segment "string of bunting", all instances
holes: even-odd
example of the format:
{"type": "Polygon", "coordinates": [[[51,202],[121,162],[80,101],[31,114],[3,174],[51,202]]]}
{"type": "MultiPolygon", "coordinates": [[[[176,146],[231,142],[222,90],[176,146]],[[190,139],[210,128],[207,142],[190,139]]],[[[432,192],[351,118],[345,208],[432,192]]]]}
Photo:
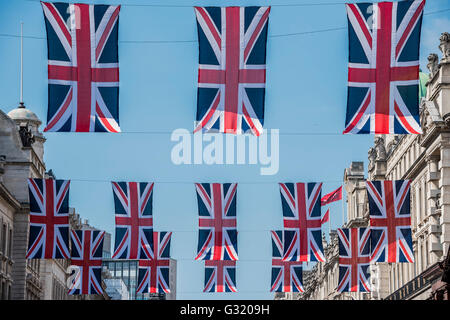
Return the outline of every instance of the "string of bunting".
{"type": "MultiPolygon", "coordinates": [[[[346,4],[349,44],[347,113],[343,134],[422,134],[419,118],[419,59],[420,37],[425,0],[406,0],[399,2],[386,2],[346,4]]],[[[48,64],[48,112],[46,132],[122,132],[119,123],[119,91],[118,26],[120,6],[41,2],[47,34],[48,64]]],[[[336,5],[345,3],[304,4],[242,7],[194,7],[198,31],[198,41],[185,40],[181,42],[199,42],[197,110],[195,132],[220,133],[239,135],[247,131],[258,137],[263,133],[266,73],[266,62],[269,16],[272,6],[336,5]]],[[[367,292],[371,290],[369,265],[374,262],[413,262],[410,203],[410,181],[367,181],[366,188],[369,201],[370,226],[366,228],[338,228],[339,248],[339,292],[367,292]]],[[[28,259],[71,259],[78,272],[69,290],[69,294],[102,294],[101,270],[104,230],[69,230],[69,180],[29,179],[30,221],[28,259]]],[[[271,292],[303,292],[302,262],[326,262],[322,240],[322,225],[325,221],[320,206],[342,199],[342,188],[322,197],[322,183],[279,183],[283,217],[283,230],[272,230],[272,267],[271,292]]],[[[137,293],[170,293],[170,248],[172,231],[155,231],[153,223],[153,182],[120,182],[112,181],[115,213],[115,238],[113,258],[139,260],[137,293]]],[[[238,252],[237,208],[236,204],[237,183],[195,183],[198,208],[198,245],[195,260],[203,261],[205,269],[204,292],[237,292],[236,267],[238,252]]],[[[279,37],[346,29],[341,27],[272,36],[279,37]]],[[[177,5],[163,5],[169,7],[186,7],[177,5]]]]}

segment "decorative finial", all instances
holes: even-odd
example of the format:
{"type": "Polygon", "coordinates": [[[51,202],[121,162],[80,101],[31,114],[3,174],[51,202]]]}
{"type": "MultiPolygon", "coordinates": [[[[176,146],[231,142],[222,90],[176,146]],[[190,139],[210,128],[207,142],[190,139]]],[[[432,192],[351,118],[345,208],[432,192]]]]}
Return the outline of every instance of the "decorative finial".
{"type": "Polygon", "coordinates": [[[438,55],[434,53],[431,53],[428,57],[428,62],[427,67],[430,72],[430,79],[435,75],[438,70],[438,63],[439,65],[438,59],[438,55]]]}
{"type": "Polygon", "coordinates": [[[441,34],[440,41],[439,49],[440,49],[442,53],[442,56],[441,63],[450,62],[450,34],[447,32],[445,32],[441,34]]]}

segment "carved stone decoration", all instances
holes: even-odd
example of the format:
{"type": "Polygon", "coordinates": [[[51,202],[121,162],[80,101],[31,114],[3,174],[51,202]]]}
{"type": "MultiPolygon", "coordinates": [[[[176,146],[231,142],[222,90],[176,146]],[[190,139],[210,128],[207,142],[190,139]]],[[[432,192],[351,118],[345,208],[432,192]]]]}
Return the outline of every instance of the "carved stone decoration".
{"type": "Polygon", "coordinates": [[[26,123],[21,123],[19,127],[19,133],[22,143],[23,147],[31,147],[31,146],[35,141],[35,139],[33,133],[32,134],[31,130],[26,123]]]}
{"type": "Polygon", "coordinates": [[[440,267],[443,271],[442,281],[448,284],[450,284],[450,247],[447,253],[447,254],[447,255],[444,261],[438,263],[440,267]]]}
{"type": "Polygon", "coordinates": [[[0,155],[0,175],[4,174],[5,171],[4,166],[6,162],[6,156],[4,155],[0,155]]]}
{"type": "Polygon", "coordinates": [[[385,142],[384,138],[380,136],[376,136],[375,139],[375,143],[374,141],[377,157],[376,155],[376,160],[379,161],[384,161],[387,159],[387,155],[385,146],[385,142]]]}
{"type": "Polygon", "coordinates": [[[444,121],[446,126],[449,127],[450,127],[450,113],[448,113],[443,116],[443,121],[444,121]]]}
{"type": "Polygon", "coordinates": [[[393,139],[391,140],[387,146],[387,156],[388,156],[394,151],[398,144],[400,140],[400,139],[399,135],[394,135],[393,139]]]}
{"type": "Polygon", "coordinates": [[[420,122],[423,136],[425,136],[427,133],[428,128],[431,126],[433,121],[432,120],[430,114],[426,108],[422,107],[420,109],[420,122]]]}
{"type": "Polygon", "coordinates": [[[427,67],[430,72],[430,78],[431,78],[437,73],[439,66],[439,62],[438,55],[434,53],[431,53],[428,57],[428,62],[427,67]]]}
{"type": "Polygon", "coordinates": [[[371,147],[368,152],[369,168],[373,167],[374,165],[374,163],[377,157],[377,152],[375,148],[373,147],[371,147]]]}
{"type": "Polygon", "coordinates": [[[442,53],[442,56],[441,63],[450,62],[450,34],[447,32],[445,32],[441,34],[440,41],[439,49],[440,49],[442,53]]]}
{"type": "Polygon", "coordinates": [[[56,181],[56,177],[53,171],[52,170],[51,168],[47,173],[46,171],[46,176],[48,176],[48,178],[55,179],[56,181]]]}

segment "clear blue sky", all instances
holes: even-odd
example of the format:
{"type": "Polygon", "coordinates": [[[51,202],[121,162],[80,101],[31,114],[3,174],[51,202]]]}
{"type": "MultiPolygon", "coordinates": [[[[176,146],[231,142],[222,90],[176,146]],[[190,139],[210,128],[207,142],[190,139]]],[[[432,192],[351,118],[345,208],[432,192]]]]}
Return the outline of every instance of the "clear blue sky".
{"type": "MultiPolygon", "coordinates": [[[[280,171],[274,176],[260,176],[259,165],[173,165],[170,158],[172,146],[169,134],[102,134],[46,133],[45,164],[61,179],[71,179],[70,205],[93,225],[114,234],[114,208],[110,180],[135,181],[160,181],[174,183],[156,183],[154,193],[154,230],[173,232],[171,256],[178,260],[177,295],[178,299],[270,299],[271,245],[269,230],[282,228],[281,202],[277,182],[293,182],[324,181],[323,194],[339,187],[345,169],[353,161],[367,161],[367,152],[373,141],[372,135],[343,136],[346,103],[347,53],[347,30],[272,38],[271,36],[347,26],[345,7],[341,4],[327,6],[274,6],[270,14],[267,59],[267,84],[264,128],[280,129],[280,171]],[[197,244],[197,206],[194,182],[247,182],[238,186],[237,202],[239,261],[237,265],[237,284],[239,293],[223,294],[202,294],[204,275],[203,264],[194,260],[197,244]],[[308,133],[304,135],[282,135],[284,133],[308,133]],[[76,179],[101,180],[97,182],[80,181],[76,179]]],[[[122,131],[149,131],[170,132],[178,127],[192,130],[196,109],[198,43],[119,43],[120,77],[120,123],[122,131]]],[[[120,14],[119,41],[142,40],[195,40],[197,35],[194,11],[189,7],[152,7],[130,6],[125,4],[208,5],[258,5],[315,3],[311,0],[243,1],[159,1],[154,0],[92,1],[78,2],[123,4],[120,14]]],[[[20,0],[0,0],[0,108],[7,113],[19,103],[19,39],[3,34],[20,34],[20,21],[24,21],[25,36],[45,37],[43,16],[39,2],[20,0]]],[[[24,103],[45,122],[47,105],[47,52],[45,39],[26,38],[24,42],[24,103]]],[[[446,12],[424,16],[421,51],[421,67],[426,70],[426,58],[430,52],[438,52],[439,36],[442,31],[450,31],[450,13],[446,12]]],[[[342,224],[341,202],[331,206],[331,218],[333,229],[342,224]]],[[[425,12],[450,8],[450,0],[428,0],[425,12]]],[[[338,2],[334,0],[324,0],[320,3],[338,2]]]]}

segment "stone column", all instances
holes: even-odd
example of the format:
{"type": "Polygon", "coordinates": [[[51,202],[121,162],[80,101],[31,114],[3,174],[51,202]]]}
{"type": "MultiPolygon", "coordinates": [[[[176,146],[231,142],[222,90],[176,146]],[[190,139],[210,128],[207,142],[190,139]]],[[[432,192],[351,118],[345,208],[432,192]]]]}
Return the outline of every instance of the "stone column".
{"type": "Polygon", "coordinates": [[[435,101],[439,106],[441,115],[446,123],[449,124],[450,122],[450,60],[450,34],[447,32],[443,32],[440,38],[440,44],[439,48],[442,53],[442,58],[439,65],[439,71],[434,79],[433,88],[433,96],[435,96],[435,101]]]}
{"type": "Polygon", "coordinates": [[[440,243],[442,244],[442,248],[443,252],[447,252],[449,248],[450,244],[450,133],[442,133],[442,139],[440,147],[441,159],[441,178],[440,182],[441,198],[441,218],[440,216],[441,236],[440,243]]]}
{"type": "MultiPolygon", "coordinates": [[[[369,151],[369,156],[368,179],[371,180],[385,180],[387,171],[387,155],[385,143],[385,135],[375,135],[374,140],[374,146],[369,151]]],[[[370,294],[371,299],[378,300],[383,299],[389,295],[389,267],[388,263],[376,263],[371,265],[371,274],[373,290],[370,294]]]]}
{"type": "Polygon", "coordinates": [[[26,253],[28,245],[29,214],[29,208],[23,208],[22,210],[15,213],[14,218],[13,243],[12,252],[12,257],[14,261],[12,269],[12,274],[14,281],[12,287],[11,298],[14,300],[22,300],[26,299],[26,290],[27,266],[26,253]]]}
{"type": "Polygon", "coordinates": [[[346,199],[347,205],[347,216],[346,227],[351,227],[353,222],[358,219],[363,219],[365,211],[364,208],[365,186],[364,169],[363,162],[352,162],[349,168],[346,168],[344,172],[344,187],[346,191],[347,195],[346,199]]]}
{"type": "Polygon", "coordinates": [[[439,156],[437,155],[427,155],[426,159],[428,166],[426,181],[428,189],[427,200],[429,210],[427,214],[429,218],[428,242],[430,254],[430,265],[438,261],[442,255],[442,246],[440,242],[441,229],[440,224],[440,211],[437,210],[438,206],[437,201],[440,195],[439,182],[440,177],[438,168],[439,156]]]}

